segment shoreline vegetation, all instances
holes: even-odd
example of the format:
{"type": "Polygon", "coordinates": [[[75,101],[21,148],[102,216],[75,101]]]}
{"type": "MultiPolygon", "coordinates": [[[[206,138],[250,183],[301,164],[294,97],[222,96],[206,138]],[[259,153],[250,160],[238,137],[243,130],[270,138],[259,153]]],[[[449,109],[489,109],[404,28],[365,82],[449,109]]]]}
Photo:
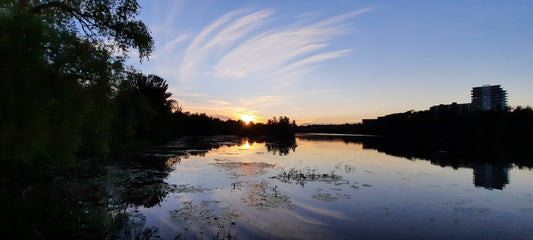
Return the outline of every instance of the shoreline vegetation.
{"type": "Polygon", "coordinates": [[[423,160],[430,161],[432,164],[444,167],[448,166],[457,169],[460,167],[471,167],[477,164],[515,165],[520,168],[533,168],[533,152],[529,149],[517,149],[513,150],[507,149],[487,147],[475,149],[476,148],[467,148],[464,146],[460,148],[444,148],[441,146],[433,146],[427,147],[408,140],[404,140],[395,138],[389,138],[377,135],[357,134],[348,134],[310,133],[297,133],[296,137],[301,140],[322,141],[341,141],[347,144],[361,144],[363,149],[371,149],[384,153],[388,155],[400,157],[412,160],[423,160]]]}
{"type": "Polygon", "coordinates": [[[512,110],[498,111],[475,111],[464,113],[419,111],[413,111],[391,114],[371,120],[364,120],[363,123],[349,124],[310,125],[298,127],[297,133],[325,133],[379,135],[391,142],[397,142],[401,145],[408,144],[418,149],[449,150],[465,150],[469,149],[482,150],[498,149],[502,150],[528,152],[533,151],[531,147],[533,132],[533,111],[531,107],[518,107],[512,110]]]}
{"type": "Polygon", "coordinates": [[[3,164],[3,176],[16,175],[20,182],[54,178],[58,173],[67,174],[77,167],[80,160],[106,161],[112,159],[133,157],[148,147],[163,143],[180,136],[225,134],[244,136],[257,136],[266,135],[278,138],[293,137],[296,130],[296,123],[287,117],[274,118],[265,123],[245,123],[241,120],[223,120],[200,113],[186,113],[176,100],[171,99],[166,80],[156,75],[145,74],[125,64],[126,54],[131,49],[137,50],[141,61],[148,58],[153,49],[153,41],[146,26],[134,17],[138,15],[140,7],[136,1],[108,1],[89,0],[72,2],[50,1],[37,2],[19,1],[7,1],[0,4],[0,42],[2,83],[0,87],[0,157],[3,164]]]}
{"type": "MultiPolygon", "coordinates": [[[[166,80],[156,75],[145,74],[125,64],[129,52],[136,51],[140,61],[147,60],[154,48],[154,43],[147,26],[138,19],[140,6],[135,0],[102,1],[98,0],[66,1],[29,1],[9,0],[0,2],[0,72],[2,79],[0,86],[0,160],[2,167],[0,198],[2,206],[2,216],[9,223],[2,225],[3,235],[18,239],[80,239],[149,238],[154,233],[149,229],[134,229],[131,215],[127,210],[131,204],[124,202],[108,189],[115,181],[117,169],[133,169],[141,163],[138,154],[152,147],[186,135],[232,134],[242,136],[268,136],[275,139],[294,138],[296,124],[287,117],[274,118],[265,123],[245,123],[240,120],[223,120],[198,113],[184,112],[175,99],[171,99],[166,80]]],[[[127,178],[122,184],[132,184],[127,178]]],[[[139,187],[146,182],[140,180],[139,187]]],[[[146,181],[153,181],[148,175],[146,181]]]]}
{"type": "Polygon", "coordinates": [[[498,111],[473,111],[461,113],[446,111],[442,112],[424,111],[410,111],[403,113],[396,113],[354,124],[330,124],[299,126],[297,132],[313,134],[299,137],[317,139],[339,139],[348,143],[360,143],[366,148],[375,149],[388,154],[402,157],[427,159],[437,163],[454,167],[483,163],[508,164],[531,168],[533,164],[533,110],[530,106],[498,111]],[[322,133],[328,135],[321,138],[322,133]]]}

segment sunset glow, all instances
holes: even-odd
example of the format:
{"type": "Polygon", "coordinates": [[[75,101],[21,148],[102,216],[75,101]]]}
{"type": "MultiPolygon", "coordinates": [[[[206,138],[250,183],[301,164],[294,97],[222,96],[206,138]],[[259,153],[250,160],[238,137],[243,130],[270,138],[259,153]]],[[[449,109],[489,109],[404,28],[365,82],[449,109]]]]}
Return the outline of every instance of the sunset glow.
{"type": "Polygon", "coordinates": [[[249,141],[247,139],[246,142],[239,147],[242,149],[249,149],[250,147],[249,141]]]}
{"type": "Polygon", "coordinates": [[[255,122],[255,120],[254,116],[248,115],[241,115],[241,120],[243,121],[247,124],[249,124],[251,122],[255,122]]]}
{"type": "Polygon", "coordinates": [[[223,1],[142,1],[141,20],[149,27],[156,46],[150,60],[141,63],[135,55],[126,62],[144,72],[160,76],[167,80],[172,97],[177,99],[185,111],[202,113],[227,119],[241,119],[240,114],[256,115],[253,123],[264,122],[259,116],[288,116],[298,124],[334,124],[355,123],[396,112],[428,110],[430,106],[454,102],[469,102],[470,87],[486,84],[500,84],[510,93],[508,104],[512,106],[533,105],[533,86],[531,66],[533,62],[531,43],[525,39],[533,39],[533,28],[521,23],[533,22],[533,1],[495,1],[488,5],[483,1],[445,1],[437,7],[420,0],[410,1],[347,1],[343,0],[321,1],[255,1],[245,0],[223,1]],[[501,51],[487,51],[487,49],[501,49],[501,51]],[[420,29],[429,30],[421,35],[420,29]],[[452,22],[448,13],[453,13],[452,22]]]}

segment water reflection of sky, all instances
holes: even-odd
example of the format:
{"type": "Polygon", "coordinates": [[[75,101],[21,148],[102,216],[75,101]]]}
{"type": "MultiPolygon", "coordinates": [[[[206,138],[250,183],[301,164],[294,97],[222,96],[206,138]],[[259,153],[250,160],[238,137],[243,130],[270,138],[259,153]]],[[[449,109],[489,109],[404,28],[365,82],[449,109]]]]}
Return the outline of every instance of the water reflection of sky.
{"type": "MultiPolygon", "coordinates": [[[[362,144],[333,141],[322,141],[297,139],[295,151],[286,155],[269,152],[264,143],[247,140],[236,146],[224,146],[208,152],[203,156],[192,156],[182,159],[165,181],[177,187],[157,206],[139,211],[147,217],[147,226],[157,225],[163,238],[173,238],[186,231],[189,237],[212,239],[218,233],[220,238],[237,235],[241,239],[257,238],[270,239],[275,238],[290,239],[417,238],[445,239],[454,238],[470,238],[507,239],[526,238],[533,225],[533,193],[531,184],[533,177],[531,170],[512,168],[505,170],[509,178],[502,191],[475,186],[474,168],[461,167],[456,169],[434,165],[430,161],[397,157],[370,149],[364,149],[362,144]]],[[[495,170],[486,166],[478,166],[478,181],[495,170]]]]}

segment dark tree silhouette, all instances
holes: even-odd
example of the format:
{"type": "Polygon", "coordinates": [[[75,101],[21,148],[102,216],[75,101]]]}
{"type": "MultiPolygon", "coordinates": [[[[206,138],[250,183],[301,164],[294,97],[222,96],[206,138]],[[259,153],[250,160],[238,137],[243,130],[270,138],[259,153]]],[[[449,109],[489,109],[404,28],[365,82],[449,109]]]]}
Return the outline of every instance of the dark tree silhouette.
{"type": "Polygon", "coordinates": [[[28,8],[32,13],[42,16],[53,23],[52,25],[63,31],[78,32],[89,39],[102,43],[111,40],[115,43],[108,45],[126,52],[130,47],[136,48],[139,52],[140,58],[144,58],[149,56],[153,49],[153,40],[147,28],[143,22],[134,18],[138,16],[140,5],[134,0],[116,0],[112,1],[92,0],[62,1],[44,1],[18,1],[18,3],[12,3],[24,8],[28,8]],[[81,31],[77,28],[81,26],[81,31]]]}
{"type": "Polygon", "coordinates": [[[150,104],[155,108],[156,114],[166,114],[170,112],[172,102],[168,99],[172,94],[167,92],[168,88],[168,85],[164,79],[158,76],[154,75],[150,75],[146,76],[142,75],[136,79],[135,84],[139,92],[150,101],[150,104]]]}
{"type": "MultiPolygon", "coordinates": [[[[97,239],[109,238],[109,230],[103,224],[115,220],[113,215],[106,211],[104,196],[95,196],[93,187],[87,180],[69,181],[76,184],[58,184],[64,179],[88,178],[102,173],[103,166],[134,159],[130,157],[147,147],[178,136],[192,135],[233,134],[237,135],[262,134],[289,135],[283,131],[294,129],[286,118],[282,122],[269,125],[259,124],[246,125],[241,121],[229,120],[225,121],[202,114],[184,113],[175,100],[170,100],[166,81],[159,76],[143,74],[124,65],[125,55],[116,54],[136,47],[141,59],[147,57],[153,48],[153,41],[144,24],[136,19],[139,7],[136,0],[99,1],[95,0],[60,1],[5,0],[0,2],[0,151],[1,175],[0,179],[2,204],[7,209],[14,210],[4,218],[11,220],[7,228],[16,234],[22,234],[14,238],[79,238],[83,236],[93,236],[97,239]],[[82,201],[61,195],[70,189],[84,192],[82,201]]],[[[160,194],[142,196],[136,199],[140,203],[149,205],[158,202],[164,195],[164,191],[160,194]]],[[[163,186],[160,181],[154,187],[163,186]]]]}
{"type": "Polygon", "coordinates": [[[328,125],[315,125],[298,127],[299,132],[320,132],[343,133],[354,133],[380,135],[389,138],[411,143],[420,147],[428,147],[444,149],[471,148],[499,148],[516,149],[521,151],[530,149],[532,143],[533,127],[533,110],[529,107],[518,107],[512,111],[473,111],[464,113],[419,111],[410,111],[403,113],[390,114],[362,124],[328,125]]]}

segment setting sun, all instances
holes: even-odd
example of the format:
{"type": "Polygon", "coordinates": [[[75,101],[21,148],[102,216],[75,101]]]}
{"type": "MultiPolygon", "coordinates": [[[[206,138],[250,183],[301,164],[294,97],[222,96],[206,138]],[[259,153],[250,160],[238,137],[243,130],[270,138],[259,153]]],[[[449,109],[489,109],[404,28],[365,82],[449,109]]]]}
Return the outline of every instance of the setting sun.
{"type": "Polygon", "coordinates": [[[254,116],[248,115],[241,115],[241,120],[243,121],[247,124],[249,124],[251,122],[255,122],[254,116]]]}

